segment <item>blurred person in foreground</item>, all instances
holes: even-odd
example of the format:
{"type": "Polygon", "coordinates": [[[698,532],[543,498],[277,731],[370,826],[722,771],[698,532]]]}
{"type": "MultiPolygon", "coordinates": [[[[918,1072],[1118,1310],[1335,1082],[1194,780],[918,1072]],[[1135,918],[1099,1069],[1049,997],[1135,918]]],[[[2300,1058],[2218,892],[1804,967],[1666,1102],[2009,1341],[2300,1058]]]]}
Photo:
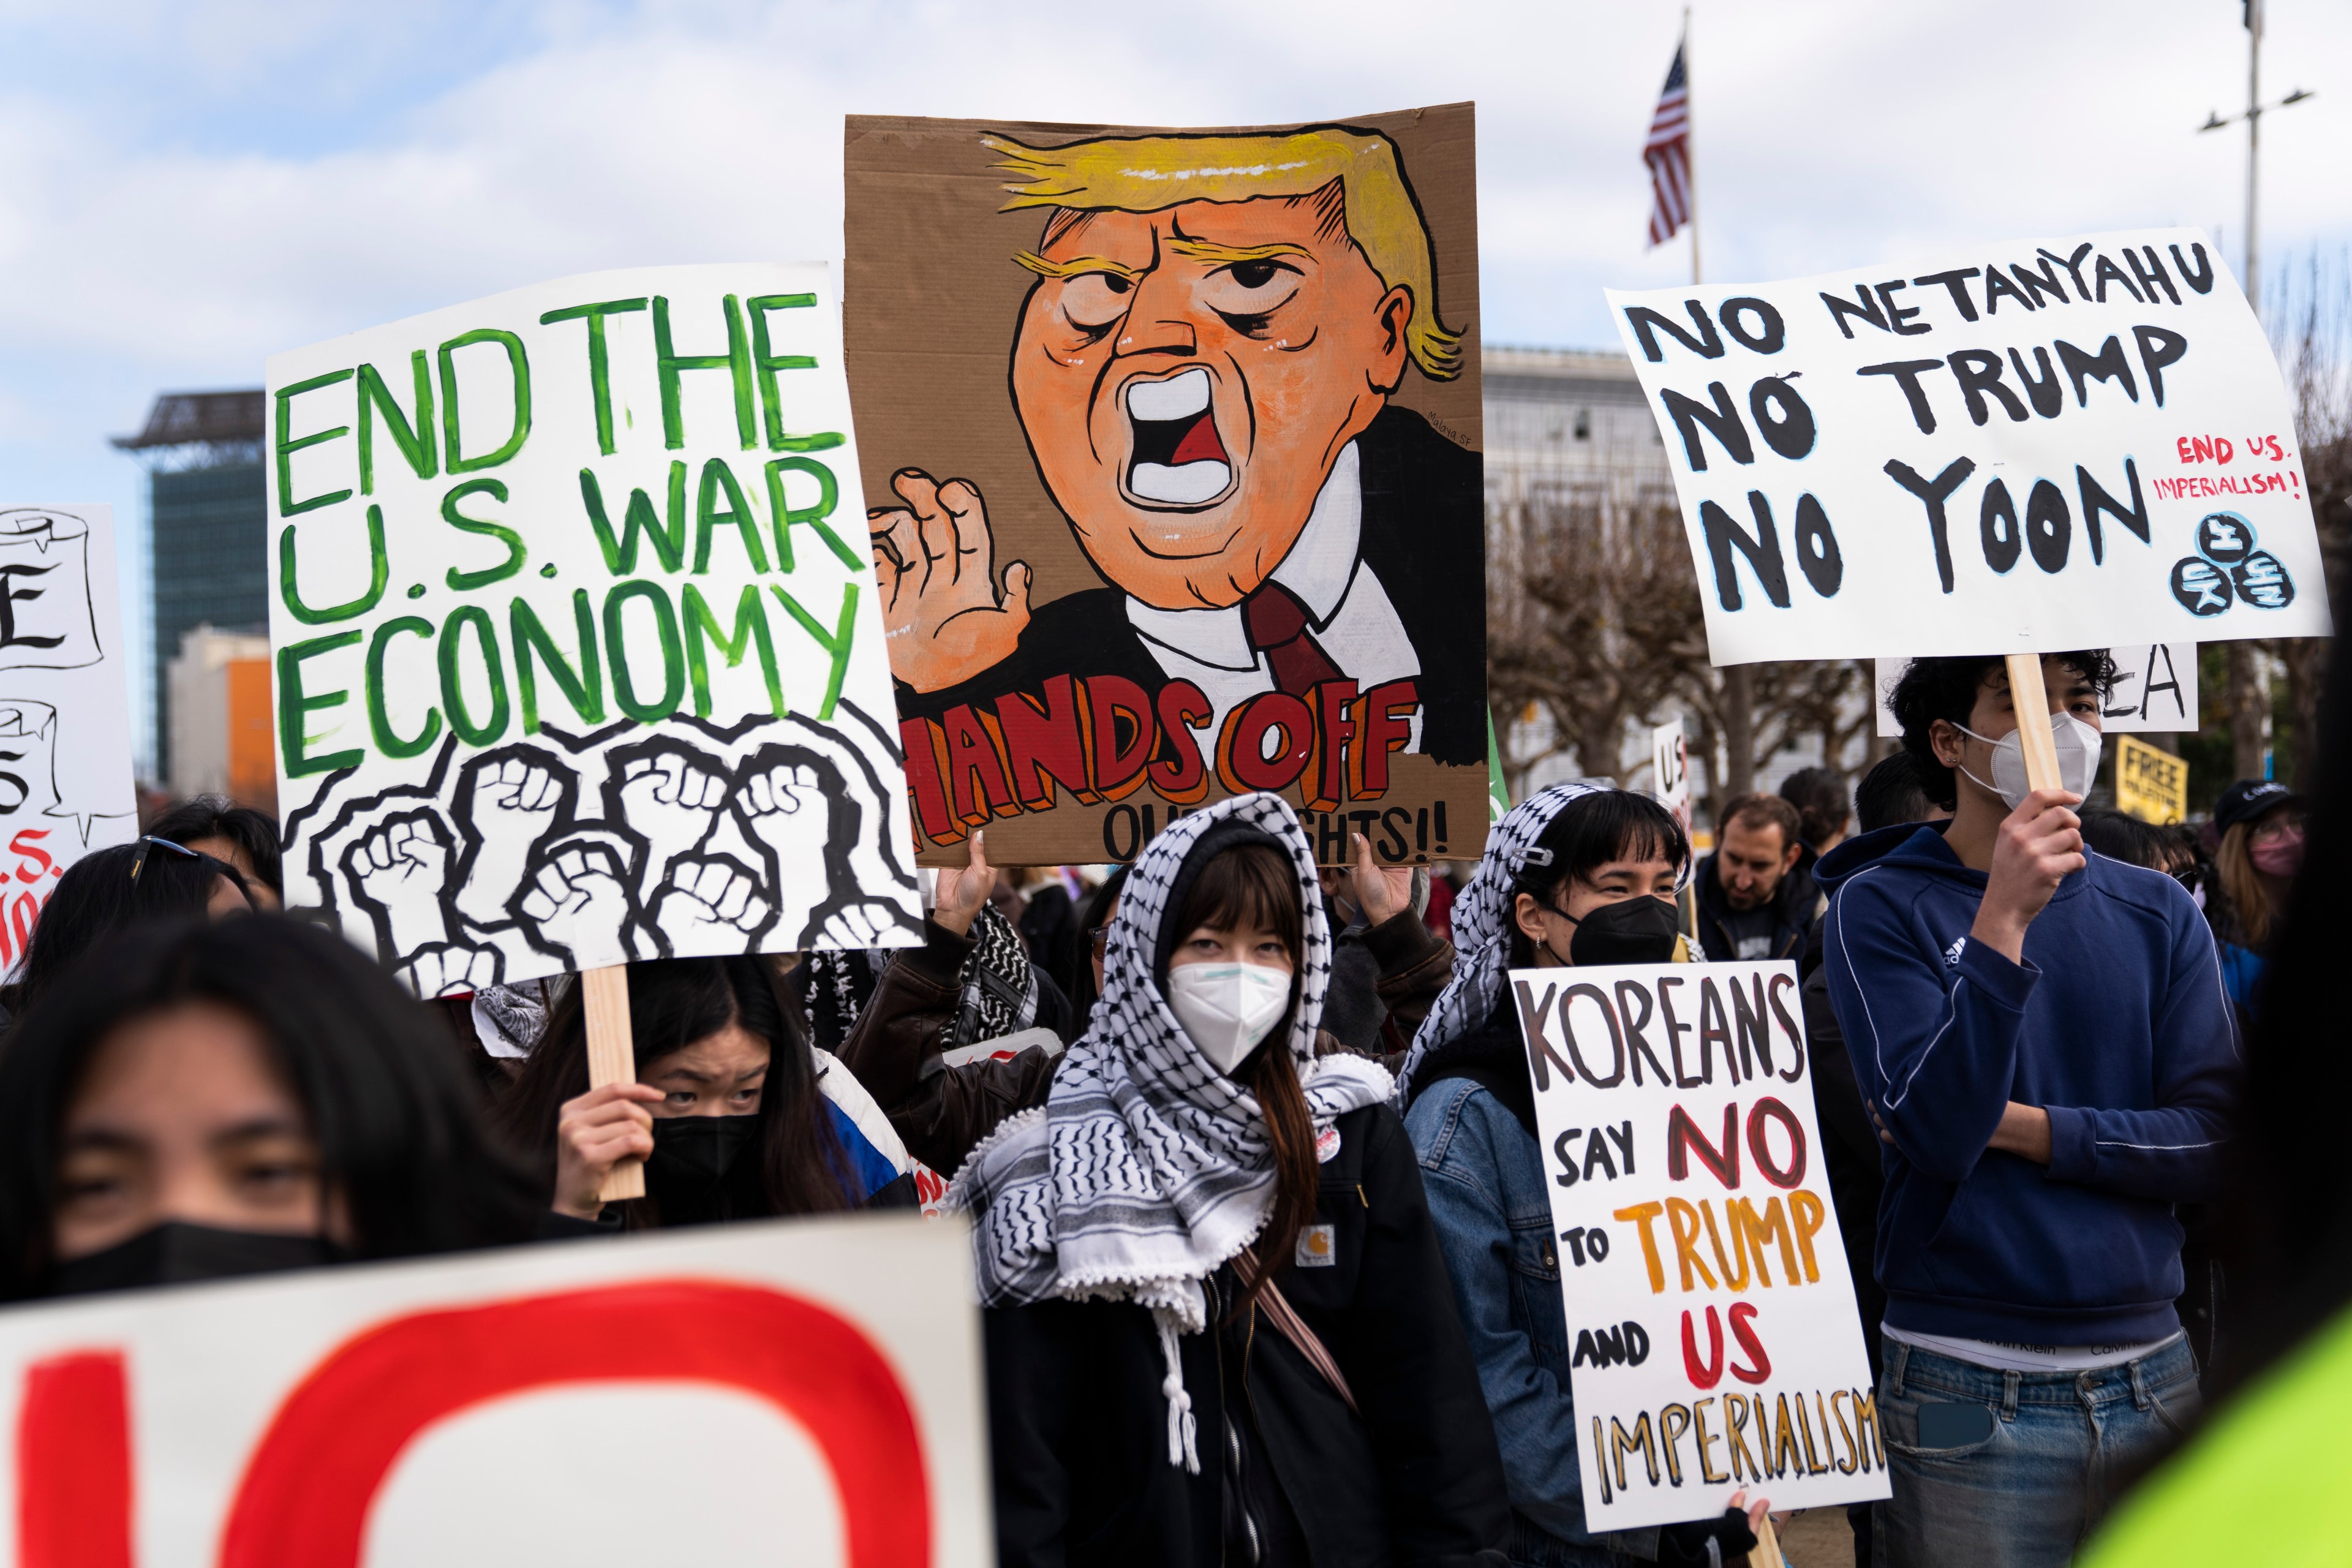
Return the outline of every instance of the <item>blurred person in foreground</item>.
{"type": "Polygon", "coordinates": [[[443,1252],[530,1239],[538,1224],[529,1179],[485,1134],[478,1096],[425,1009],[340,936],[298,922],[241,914],[220,921],[150,924],[99,945],[27,1015],[0,1057],[0,1300],[68,1295],[443,1252]]]}
{"type": "Polygon", "coordinates": [[[2345,1050],[2341,974],[2351,933],[2341,889],[2352,874],[2352,843],[2343,826],[2352,785],[2352,650],[2339,640],[2326,689],[2308,853],[2282,901],[2261,1016],[2250,1042],[2243,1134],[2236,1142],[2223,1229],[2231,1247],[2232,1323],[2209,1390],[2213,1402],[2190,1442],[2127,1497],[2080,1561],[2084,1568],[2186,1568],[2224,1563],[2336,1564],[2352,1557],[2339,1500],[2352,1495],[2352,1440],[2342,1414],[2352,1402],[2352,1186],[2343,1179],[2343,1108],[2352,1101],[2352,1053],[2345,1050]]]}
{"type": "Polygon", "coordinates": [[[2112,658],[2090,649],[2043,658],[2042,689],[2012,694],[2000,657],[1923,658],[1909,663],[1890,700],[1926,793],[1955,812],[1947,823],[1886,828],[1842,845],[1819,868],[1832,898],[1824,939],[1829,990],[1858,1083],[1885,1141],[1875,1276],[1886,1297],[1877,1399],[1894,1491],[1874,1516],[1874,1546],[1896,1568],[1952,1564],[2053,1568],[2072,1556],[2108,1505],[2111,1479],[2160,1450],[2198,1409],[2197,1371],[2173,1302],[2183,1291],[2177,1204],[2218,1194],[2241,1060],[2209,933],[2188,893],[2171,877],[2084,853],[2075,811],[2096,770],[2102,703],[2115,679],[2112,658]],[[2049,727],[2063,787],[2028,789],[2020,724],[2049,727]]]}
{"type": "Polygon", "coordinates": [[[2221,951],[2224,979],[2232,1001],[2252,1018],[2265,968],[2284,919],[2286,892],[2302,863],[2305,846],[2305,799],[2277,782],[2247,780],[2232,784],[2217,802],[2211,820],[2216,844],[2205,909],[2221,951]]]}

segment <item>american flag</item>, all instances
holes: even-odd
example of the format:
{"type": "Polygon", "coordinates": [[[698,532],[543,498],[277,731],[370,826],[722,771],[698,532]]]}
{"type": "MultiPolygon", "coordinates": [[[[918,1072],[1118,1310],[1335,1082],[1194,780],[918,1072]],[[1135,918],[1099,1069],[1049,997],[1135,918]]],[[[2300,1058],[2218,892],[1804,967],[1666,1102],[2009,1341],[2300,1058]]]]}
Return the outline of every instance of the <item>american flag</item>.
{"type": "Polygon", "coordinates": [[[1679,45],[1644,142],[1643,157],[1652,172],[1654,207],[1649,225],[1649,242],[1654,247],[1672,237],[1691,218],[1687,100],[1684,50],[1679,45]]]}

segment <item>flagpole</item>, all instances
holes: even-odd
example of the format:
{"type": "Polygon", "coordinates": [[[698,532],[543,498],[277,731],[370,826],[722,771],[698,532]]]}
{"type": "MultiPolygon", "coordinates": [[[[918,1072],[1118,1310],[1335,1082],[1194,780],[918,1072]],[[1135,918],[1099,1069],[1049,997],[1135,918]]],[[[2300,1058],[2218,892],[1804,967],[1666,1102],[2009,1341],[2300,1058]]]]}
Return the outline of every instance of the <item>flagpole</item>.
{"type": "Polygon", "coordinates": [[[1684,34],[1682,50],[1684,62],[1686,183],[1689,203],[1692,278],[1695,286],[1701,282],[1700,236],[1696,192],[1695,142],[1695,118],[1692,111],[1693,99],[1690,47],[1690,6],[1685,5],[1683,13],[1684,34]]]}

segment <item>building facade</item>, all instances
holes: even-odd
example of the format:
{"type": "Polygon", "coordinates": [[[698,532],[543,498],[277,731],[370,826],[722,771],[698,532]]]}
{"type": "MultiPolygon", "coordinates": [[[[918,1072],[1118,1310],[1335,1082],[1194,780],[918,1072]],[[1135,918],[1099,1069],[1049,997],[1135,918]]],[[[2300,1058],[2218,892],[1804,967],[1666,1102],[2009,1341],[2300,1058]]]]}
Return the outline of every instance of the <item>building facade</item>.
{"type": "Polygon", "coordinates": [[[112,444],[141,458],[150,473],[149,560],[156,773],[164,780],[179,776],[171,750],[175,731],[169,669],[186,636],[200,626],[267,636],[268,556],[263,450],[266,399],[263,390],[160,395],[142,430],[112,444]]]}

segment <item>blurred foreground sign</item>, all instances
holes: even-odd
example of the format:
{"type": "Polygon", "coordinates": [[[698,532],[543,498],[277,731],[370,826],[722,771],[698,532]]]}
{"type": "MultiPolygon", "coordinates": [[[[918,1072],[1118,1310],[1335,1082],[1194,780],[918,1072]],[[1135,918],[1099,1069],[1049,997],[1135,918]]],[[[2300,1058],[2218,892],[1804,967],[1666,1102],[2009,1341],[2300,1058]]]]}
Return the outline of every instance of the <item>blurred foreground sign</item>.
{"type": "Polygon", "coordinates": [[[453,1261],[343,1268],[268,1282],[184,1287],[0,1312],[0,1370],[16,1418],[0,1425],[16,1530],[0,1532],[0,1563],[308,1568],[367,1562],[373,1568],[500,1568],[514,1563],[764,1562],[978,1568],[992,1561],[977,1324],[961,1225],[858,1217],[730,1226],[721,1231],[518,1248],[453,1261]]]}
{"type": "Polygon", "coordinates": [[[837,287],[824,265],[762,263],[614,271],[536,285],[270,358],[271,613],[288,904],[321,910],[428,995],[641,958],[913,944],[920,929],[906,802],[842,359],[837,287]]]}
{"type": "Polygon", "coordinates": [[[1993,243],[1916,264],[1754,285],[1717,285],[1608,295],[1676,476],[1714,661],[2041,653],[2084,647],[2328,635],[2330,629],[2313,519],[2288,396],[2263,329],[2200,232],[2179,228],[1993,243]]]}
{"type": "Polygon", "coordinates": [[[1584,1509],[1595,1531],[1715,1517],[1742,1487],[1780,1509],[1818,1507],[1887,1497],[1886,1456],[1846,1257],[1829,1197],[1794,965],[1781,961],[1524,971],[1512,973],[1527,1042],[1566,1305],[1584,1509]]]}

